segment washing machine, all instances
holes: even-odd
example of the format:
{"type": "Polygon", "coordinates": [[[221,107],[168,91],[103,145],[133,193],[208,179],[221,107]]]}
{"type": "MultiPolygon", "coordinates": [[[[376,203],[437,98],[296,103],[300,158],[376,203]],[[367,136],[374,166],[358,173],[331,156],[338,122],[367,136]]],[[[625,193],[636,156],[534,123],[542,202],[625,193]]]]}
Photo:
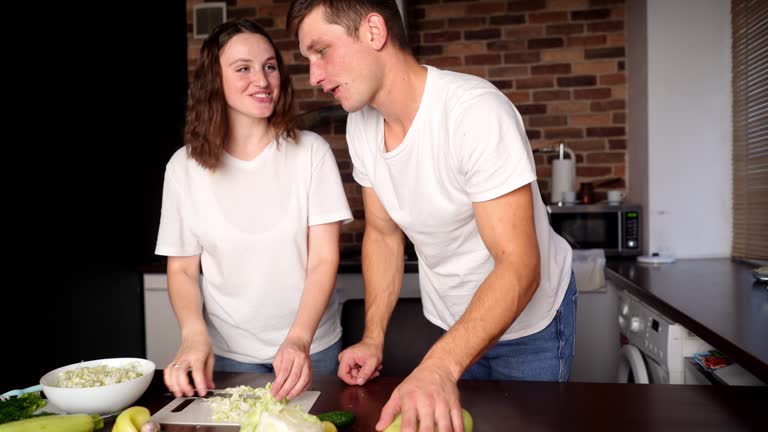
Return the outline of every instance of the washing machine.
{"type": "Polygon", "coordinates": [[[618,291],[619,312],[618,317],[621,343],[620,356],[616,382],[625,383],[654,384],[699,384],[709,382],[702,376],[695,376],[698,372],[685,367],[685,357],[692,357],[694,353],[710,350],[711,346],[680,325],[673,322],[625,291],[618,291]]]}

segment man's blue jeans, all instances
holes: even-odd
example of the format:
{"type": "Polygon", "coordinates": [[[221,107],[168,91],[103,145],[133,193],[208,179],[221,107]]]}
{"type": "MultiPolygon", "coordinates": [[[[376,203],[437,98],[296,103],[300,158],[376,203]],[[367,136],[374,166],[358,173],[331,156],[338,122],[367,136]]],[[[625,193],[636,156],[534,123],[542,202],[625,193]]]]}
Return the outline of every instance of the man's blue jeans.
{"type": "MultiPolygon", "coordinates": [[[[341,338],[336,343],[321,351],[310,355],[312,366],[313,375],[336,375],[338,368],[338,356],[341,350],[341,338]]],[[[214,367],[215,371],[232,372],[275,373],[272,364],[260,364],[240,362],[220,355],[215,355],[215,362],[214,367]]]]}
{"type": "Polygon", "coordinates": [[[568,381],[574,353],[576,312],[578,296],[573,272],[565,296],[554,318],[546,328],[534,334],[516,339],[497,343],[462,375],[462,379],[482,380],[556,381],[563,382],[568,381]]]}

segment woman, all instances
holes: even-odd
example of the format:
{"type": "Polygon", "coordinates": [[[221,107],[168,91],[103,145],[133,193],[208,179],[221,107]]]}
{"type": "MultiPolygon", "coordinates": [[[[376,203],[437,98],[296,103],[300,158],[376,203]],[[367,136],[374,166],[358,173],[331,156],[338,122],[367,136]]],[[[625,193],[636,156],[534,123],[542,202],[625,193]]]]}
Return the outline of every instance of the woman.
{"type": "Polygon", "coordinates": [[[186,145],[173,155],[166,167],[161,215],[156,254],[168,256],[167,270],[170,299],[180,327],[182,343],[172,363],[164,371],[164,381],[174,396],[204,394],[213,386],[213,370],[275,373],[272,392],[277,399],[296,397],[308,387],[313,373],[336,374],[341,332],[338,306],[331,300],[339,257],[338,244],[340,224],[352,220],[334,157],[326,141],[314,133],[295,130],[292,112],[292,91],[281,56],[269,35],[254,21],[242,19],[222,24],[205,39],[190,91],[185,134],[186,145]]]}

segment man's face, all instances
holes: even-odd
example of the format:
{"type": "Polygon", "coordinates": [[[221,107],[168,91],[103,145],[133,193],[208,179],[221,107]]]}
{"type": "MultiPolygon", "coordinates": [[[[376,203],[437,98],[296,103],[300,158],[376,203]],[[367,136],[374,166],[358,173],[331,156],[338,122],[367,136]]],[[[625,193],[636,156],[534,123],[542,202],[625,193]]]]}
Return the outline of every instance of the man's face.
{"type": "Polygon", "coordinates": [[[317,7],[304,18],[298,29],[299,47],[302,54],[310,60],[310,84],[321,88],[335,98],[348,113],[360,110],[373,99],[375,83],[371,77],[376,76],[369,71],[374,63],[373,51],[362,39],[356,39],[347,35],[343,27],[325,22],[323,7],[317,7]]]}

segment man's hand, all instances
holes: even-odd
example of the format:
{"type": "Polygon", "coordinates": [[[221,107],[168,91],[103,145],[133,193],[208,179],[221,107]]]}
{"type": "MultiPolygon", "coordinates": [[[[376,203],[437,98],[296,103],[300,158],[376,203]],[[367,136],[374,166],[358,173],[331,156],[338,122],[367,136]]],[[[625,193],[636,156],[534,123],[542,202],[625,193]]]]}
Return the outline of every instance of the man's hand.
{"type": "Polygon", "coordinates": [[[311,383],[312,373],[311,361],[309,353],[309,346],[300,343],[296,341],[285,340],[278,350],[273,365],[276,377],[271,388],[271,393],[276,399],[281,400],[284,398],[293,399],[299,395],[308,388],[311,383]]]}
{"type": "Polygon", "coordinates": [[[350,385],[362,385],[366,382],[378,376],[382,366],[381,364],[383,353],[383,349],[381,345],[365,341],[349,347],[339,354],[339,363],[338,377],[346,383],[350,385]]]}
{"type": "Polygon", "coordinates": [[[401,432],[430,432],[434,431],[445,432],[464,432],[462,414],[458,388],[455,380],[443,370],[431,365],[422,363],[397,387],[382,410],[381,415],[376,425],[376,430],[381,431],[391,424],[399,411],[402,417],[401,432]]]}

